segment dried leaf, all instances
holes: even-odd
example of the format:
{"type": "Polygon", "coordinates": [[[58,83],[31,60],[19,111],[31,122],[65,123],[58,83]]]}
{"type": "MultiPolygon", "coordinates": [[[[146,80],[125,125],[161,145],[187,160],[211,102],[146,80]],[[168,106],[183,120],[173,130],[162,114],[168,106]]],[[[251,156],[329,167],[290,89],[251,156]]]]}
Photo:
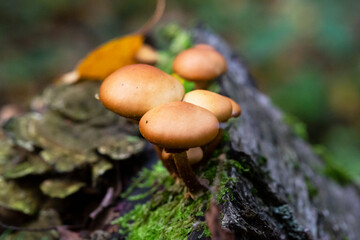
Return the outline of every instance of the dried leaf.
{"type": "Polygon", "coordinates": [[[123,37],[112,40],[108,42],[89,53],[87,57],[83,60],[80,63],[76,68],[81,78],[93,79],[97,79],[101,80],[105,78],[110,74],[119,68],[128,65],[136,63],[135,58],[137,52],[143,44],[144,38],[142,35],[128,35],[123,37]]]}
{"type": "Polygon", "coordinates": [[[37,210],[39,205],[39,200],[36,194],[35,190],[27,189],[21,187],[13,181],[7,181],[0,177],[0,206],[5,208],[14,210],[22,212],[26,214],[30,215],[34,214],[37,210]]]}
{"type": "Polygon", "coordinates": [[[62,199],[78,191],[84,186],[86,185],[86,184],[82,182],[64,179],[48,179],[43,182],[40,186],[41,191],[46,195],[47,195],[54,198],[60,198],[62,199]]]}

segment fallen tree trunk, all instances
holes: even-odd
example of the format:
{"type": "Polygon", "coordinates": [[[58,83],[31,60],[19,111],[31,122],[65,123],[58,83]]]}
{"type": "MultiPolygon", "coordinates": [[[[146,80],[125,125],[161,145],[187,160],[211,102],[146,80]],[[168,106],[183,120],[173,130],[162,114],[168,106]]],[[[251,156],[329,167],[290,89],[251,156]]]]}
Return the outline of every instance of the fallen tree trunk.
{"type": "MultiPolygon", "coordinates": [[[[194,201],[184,198],[184,187],[174,182],[162,166],[155,163],[157,158],[154,150],[141,139],[135,126],[106,110],[93,97],[98,90],[99,83],[82,82],[69,86],[51,86],[34,102],[32,111],[5,124],[6,137],[0,134],[0,185],[0,221],[25,227],[30,220],[40,222],[49,239],[55,239],[65,233],[71,233],[55,225],[73,225],[74,236],[79,236],[76,232],[82,232],[85,239],[167,239],[265,239],[360,239],[360,192],[356,185],[349,183],[342,185],[323,175],[324,163],[314,152],[310,145],[297,136],[283,121],[283,114],[271,104],[268,98],[257,90],[251,77],[243,62],[220,37],[206,29],[197,28],[192,31],[193,43],[207,43],[213,46],[225,56],[228,64],[228,72],[218,81],[221,93],[230,97],[242,106],[242,116],[228,123],[224,139],[210,161],[196,170],[201,179],[206,179],[209,190],[194,201]],[[132,180],[128,180],[144,165],[152,170],[144,169],[132,180]],[[51,215],[54,223],[40,220],[51,215]],[[83,230],[95,230],[99,228],[103,230],[85,234],[83,230]],[[127,186],[127,190],[118,197],[123,188],[127,186]],[[19,211],[24,224],[19,223],[19,211]],[[112,225],[108,222],[120,216],[112,225]],[[57,228],[58,234],[49,231],[57,228]]],[[[27,239],[38,239],[42,232],[32,238],[26,234],[27,239]]]]}
{"type": "Polygon", "coordinates": [[[251,77],[243,62],[221,38],[209,31],[199,28],[193,31],[195,42],[211,44],[226,57],[228,64],[228,70],[226,74],[219,82],[224,93],[238,102],[244,111],[241,117],[232,122],[229,132],[231,144],[231,158],[244,163],[251,168],[248,173],[239,173],[234,166],[229,171],[230,176],[238,180],[227,184],[231,191],[223,196],[228,200],[221,203],[223,217],[221,222],[222,226],[235,232],[238,239],[360,239],[360,195],[358,187],[351,184],[342,186],[319,173],[325,163],[313,152],[311,146],[295,135],[291,129],[283,121],[283,113],[273,106],[269,99],[255,88],[251,77]]]}

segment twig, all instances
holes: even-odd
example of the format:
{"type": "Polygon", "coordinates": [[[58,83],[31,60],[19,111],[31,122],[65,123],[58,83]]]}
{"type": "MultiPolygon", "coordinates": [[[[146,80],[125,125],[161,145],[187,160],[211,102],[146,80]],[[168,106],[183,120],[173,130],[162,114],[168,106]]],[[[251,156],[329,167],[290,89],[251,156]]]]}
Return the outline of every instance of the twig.
{"type": "Polygon", "coordinates": [[[0,222],[0,228],[17,231],[35,232],[44,232],[49,231],[56,230],[61,227],[70,228],[68,229],[80,228],[84,226],[82,225],[66,225],[54,226],[39,228],[32,228],[20,227],[6,224],[2,222],[0,222]]]}
{"type": "Polygon", "coordinates": [[[93,211],[89,214],[90,218],[95,219],[98,214],[105,208],[109,206],[112,202],[114,197],[114,190],[111,186],[110,189],[109,187],[105,196],[98,207],[93,211]]]}
{"type": "Polygon", "coordinates": [[[144,35],[149,32],[154,25],[160,20],[164,12],[166,5],[166,0],[157,0],[157,5],[152,17],[136,32],[134,32],[143,35],[144,35]]]}

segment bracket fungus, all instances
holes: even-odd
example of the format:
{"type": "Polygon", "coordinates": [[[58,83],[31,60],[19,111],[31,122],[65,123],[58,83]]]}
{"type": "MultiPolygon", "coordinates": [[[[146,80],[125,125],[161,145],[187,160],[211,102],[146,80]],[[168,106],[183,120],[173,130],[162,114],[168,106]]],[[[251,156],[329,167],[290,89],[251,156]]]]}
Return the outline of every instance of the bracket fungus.
{"type": "Polygon", "coordinates": [[[195,47],[182,51],[174,60],[173,65],[173,69],[176,74],[185,79],[189,81],[195,82],[195,89],[205,89],[209,86],[209,81],[212,80],[227,71],[226,61],[224,57],[212,47],[206,44],[201,44],[193,46],[195,47]]]}
{"type": "Polygon", "coordinates": [[[186,151],[187,149],[205,145],[213,140],[217,136],[219,129],[219,123],[216,117],[210,111],[187,102],[169,102],[150,110],[140,119],[139,128],[141,133],[149,142],[162,147],[169,153],[173,153],[175,163],[179,176],[184,182],[192,195],[203,189],[189,163],[186,151]]]}

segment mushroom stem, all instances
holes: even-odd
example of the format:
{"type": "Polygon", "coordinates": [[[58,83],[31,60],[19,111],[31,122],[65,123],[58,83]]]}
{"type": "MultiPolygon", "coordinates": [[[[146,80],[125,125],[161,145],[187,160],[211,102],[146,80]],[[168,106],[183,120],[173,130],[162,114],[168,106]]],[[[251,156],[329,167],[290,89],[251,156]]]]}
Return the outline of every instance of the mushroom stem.
{"type": "Polygon", "coordinates": [[[216,149],[222,138],[224,131],[224,129],[223,128],[219,128],[219,130],[217,136],[209,143],[203,147],[204,155],[202,162],[205,162],[209,160],[207,159],[210,159],[213,153],[216,149]]]}
{"type": "Polygon", "coordinates": [[[178,173],[180,177],[188,188],[190,193],[194,194],[200,191],[203,187],[198,180],[190,164],[189,163],[186,151],[185,151],[178,153],[174,153],[174,157],[176,168],[177,166],[178,173]]]}
{"type": "Polygon", "coordinates": [[[195,81],[195,90],[202,89],[207,90],[210,84],[210,81],[195,81]]]}
{"type": "Polygon", "coordinates": [[[173,158],[165,159],[162,156],[162,148],[156,145],[154,145],[156,151],[158,155],[158,156],[167,170],[174,179],[176,179],[178,176],[178,174],[175,163],[173,158]]]}

